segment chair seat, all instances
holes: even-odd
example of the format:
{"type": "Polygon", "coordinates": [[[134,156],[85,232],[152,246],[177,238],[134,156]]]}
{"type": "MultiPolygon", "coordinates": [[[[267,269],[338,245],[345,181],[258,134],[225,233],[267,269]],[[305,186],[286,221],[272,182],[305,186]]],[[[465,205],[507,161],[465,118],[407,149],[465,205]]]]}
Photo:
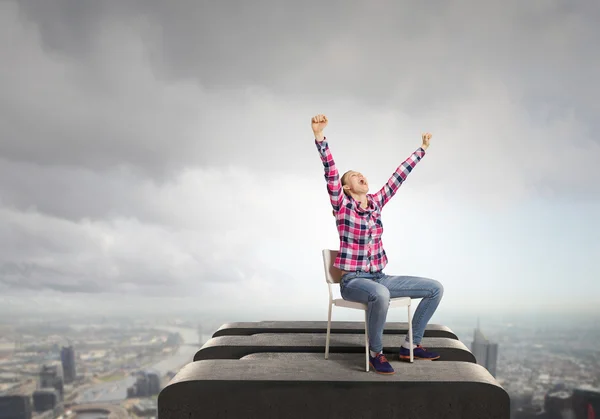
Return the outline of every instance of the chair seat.
{"type": "Polygon", "coordinates": [[[367,305],[362,303],[350,301],[342,299],[333,299],[333,304],[339,307],[343,307],[357,309],[365,310],[367,309],[367,305]]]}
{"type": "Polygon", "coordinates": [[[411,306],[411,301],[412,301],[410,297],[398,297],[396,298],[390,299],[390,303],[389,307],[391,308],[396,307],[406,307],[411,306]]]}
{"type": "MultiPolygon", "coordinates": [[[[335,299],[332,301],[335,306],[342,307],[365,310],[367,309],[367,305],[363,303],[355,302],[346,300],[342,299],[335,299]]],[[[392,308],[397,307],[401,307],[405,306],[406,307],[411,305],[411,299],[408,297],[399,297],[390,299],[389,307],[392,308]]]]}

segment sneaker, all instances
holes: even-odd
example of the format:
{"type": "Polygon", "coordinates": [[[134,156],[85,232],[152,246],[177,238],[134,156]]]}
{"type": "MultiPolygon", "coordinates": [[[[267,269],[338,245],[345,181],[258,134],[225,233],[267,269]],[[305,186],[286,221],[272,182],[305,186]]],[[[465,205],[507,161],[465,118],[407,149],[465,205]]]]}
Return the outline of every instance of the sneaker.
{"type": "Polygon", "coordinates": [[[380,353],[374,357],[369,356],[370,365],[377,373],[382,374],[394,374],[394,369],[383,354],[384,353],[380,353]]]}
{"type": "MultiPolygon", "coordinates": [[[[440,358],[439,354],[428,351],[420,345],[418,345],[414,348],[413,353],[414,359],[423,360],[435,360],[440,358]]],[[[402,346],[400,349],[400,354],[399,356],[400,360],[410,360],[410,350],[402,346]]]]}

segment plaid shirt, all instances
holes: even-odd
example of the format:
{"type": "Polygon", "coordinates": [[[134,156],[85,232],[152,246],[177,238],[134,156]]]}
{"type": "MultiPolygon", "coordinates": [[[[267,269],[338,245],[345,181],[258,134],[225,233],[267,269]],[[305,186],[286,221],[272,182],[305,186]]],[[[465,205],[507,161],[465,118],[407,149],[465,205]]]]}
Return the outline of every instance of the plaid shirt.
{"type": "Polygon", "coordinates": [[[325,171],[324,175],[330,199],[336,218],[336,223],[340,239],[340,248],[333,266],[343,271],[352,272],[358,271],[375,272],[382,271],[387,264],[387,258],[381,239],[383,228],[381,220],[381,210],[394,195],[415,166],[424,156],[426,151],[420,147],[398,167],[384,186],[376,194],[367,194],[368,205],[366,209],[360,208],[360,203],[343,192],[339,174],[328,146],[327,140],[325,139],[320,143],[315,140],[325,171]]]}

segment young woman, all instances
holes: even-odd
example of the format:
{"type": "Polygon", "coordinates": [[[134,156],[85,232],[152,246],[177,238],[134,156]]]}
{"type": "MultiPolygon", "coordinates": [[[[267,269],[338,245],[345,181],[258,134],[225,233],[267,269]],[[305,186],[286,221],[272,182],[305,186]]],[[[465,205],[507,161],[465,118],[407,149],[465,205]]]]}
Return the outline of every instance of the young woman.
{"type": "MultiPolygon", "coordinates": [[[[387,263],[387,257],[382,244],[381,237],[383,230],[381,219],[381,210],[394,195],[415,166],[424,156],[430,142],[431,134],[422,134],[422,145],[398,167],[385,185],[376,194],[370,194],[367,179],[360,173],[352,170],[347,172],[340,178],[323,131],[329,122],[325,115],[317,115],[312,118],[312,127],[317,148],[324,166],[326,183],[340,239],[340,248],[334,266],[342,271],[340,286],[342,298],[351,301],[367,304],[367,320],[369,335],[370,357],[370,365],[376,372],[384,374],[393,374],[394,370],[382,352],[383,346],[382,339],[390,298],[403,297],[422,299],[413,315],[413,347],[415,359],[431,360],[438,359],[439,355],[428,351],[420,345],[427,324],[437,308],[443,295],[443,286],[436,280],[410,276],[391,276],[382,272],[387,263]]],[[[409,336],[400,348],[400,360],[410,359],[409,336]]]]}

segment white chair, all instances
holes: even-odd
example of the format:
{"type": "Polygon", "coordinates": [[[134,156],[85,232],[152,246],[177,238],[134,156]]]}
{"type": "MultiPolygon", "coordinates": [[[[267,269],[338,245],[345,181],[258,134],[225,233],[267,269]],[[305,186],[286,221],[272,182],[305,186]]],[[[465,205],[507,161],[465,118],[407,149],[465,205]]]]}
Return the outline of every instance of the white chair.
{"type": "MultiPolygon", "coordinates": [[[[329,292],[329,300],[328,319],[326,340],[325,359],[328,359],[329,350],[332,310],[334,305],[340,307],[362,310],[365,312],[365,341],[366,371],[369,372],[369,347],[367,317],[367,305],[362,303],[348,301],[341,298],[333,299],[332,284],[339,284],[342,275],[341,271],[333,266],[334,261],[337,256],[338,251],[327,249],[323,249],[322,254],[326,280],[329,292]]],[[[411,298],[407,297],[390,298],[389,308],[402,307],[407,307],[408,317],[408,332],[411,349],[410,352],[410,362],[414,362],[413,345],[412,321],[411,306],[411,298]]]]}

